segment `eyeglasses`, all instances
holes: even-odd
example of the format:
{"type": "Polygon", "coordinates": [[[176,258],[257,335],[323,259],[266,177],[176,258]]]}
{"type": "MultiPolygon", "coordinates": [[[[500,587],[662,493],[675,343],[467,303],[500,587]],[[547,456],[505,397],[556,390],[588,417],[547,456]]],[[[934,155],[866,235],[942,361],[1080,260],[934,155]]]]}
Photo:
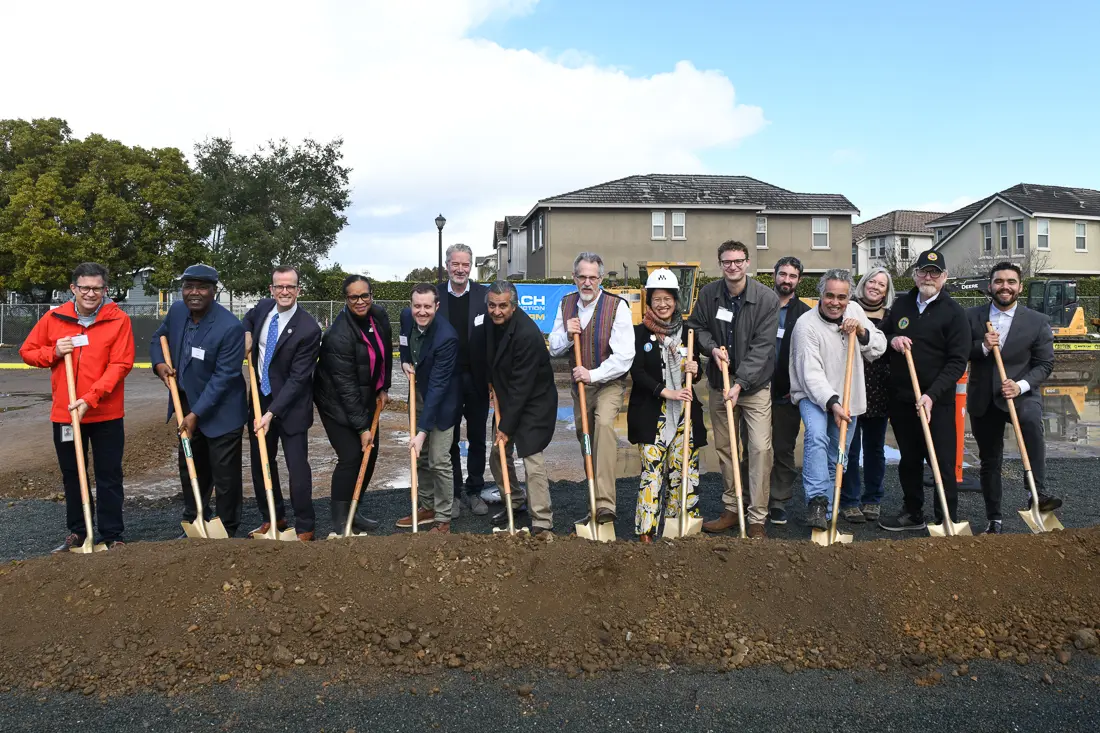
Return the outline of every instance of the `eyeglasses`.
{"type": "Polygon", "coordinates": [[[100,294],[106,291],[106,286],[74,286],[82,295],[95,294],[100,294]]]}
{"type": "Polygon", "coordinates": [[[937,279],[943,276],[944,272],[941,270],[930,268],[928,269],[919,269],[915,270],[915,274],[931,279],[937,279]]]}
{"type": "Polygon", "coordinates": [[[599,282],[602,278],[602,276],[584,276],[574,275],[574,279],[579,283],[594,283],[599,282]]]}
{"type": "Polygon", "coordinates": [[[748,258],[736,258],[738,259],[719,260],[720,266],[724,269],[739,268],[744,266],[748,262],[748,258]]]}
{"type": "Polygon", "coordinates": [[[352,295],[347,295],[346,300],[350,302],[358,302],[360,301],[364,302],[368,301],[372,299],[371,293],[364,293],[366,294],[352,295]]]}
{"type": "Polygon", "coordinates": [[[271,290],[278,292],[292,292],[298,289],[300,287],[297,285],[271,285],[271,290]]]}

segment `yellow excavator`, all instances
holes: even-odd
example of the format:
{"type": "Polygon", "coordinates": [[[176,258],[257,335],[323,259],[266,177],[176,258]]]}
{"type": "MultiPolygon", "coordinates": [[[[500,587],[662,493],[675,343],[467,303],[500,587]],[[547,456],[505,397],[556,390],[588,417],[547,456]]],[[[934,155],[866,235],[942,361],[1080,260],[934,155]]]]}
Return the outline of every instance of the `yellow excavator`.
{"type": "MultiPolygon", "coordinates": [[[[699,288],[697,282],[700,262],[678,262],[638,261],[639,278],[643,283],[647,280],[649,273],[657,269],[664,268],[673,272],[679,282],[679,292],[688,296],[679,298],[679,304],[685,318],[690,313],[696,300],[699,288]]],[[[643,288],[607,286],[606,290],[626,299],[630,305],[634,325],[640,324],[645,311],[643,288]]]]}
{"type": "MultiPolygon", "coordinates": [[[[1027,307],[1047,315],[1050,321],[1054,337],[1054,346],[1056,351],[1100,351],[1100,335],[1088,331],[1084,310],[1078,299],[1076,282],[1068,280],[1034,280],[1028,284],[1026,302],[1027,307]]],[[[1092,325],[1100,327],[1100,319],[1092,319],[1092,325]]]]}

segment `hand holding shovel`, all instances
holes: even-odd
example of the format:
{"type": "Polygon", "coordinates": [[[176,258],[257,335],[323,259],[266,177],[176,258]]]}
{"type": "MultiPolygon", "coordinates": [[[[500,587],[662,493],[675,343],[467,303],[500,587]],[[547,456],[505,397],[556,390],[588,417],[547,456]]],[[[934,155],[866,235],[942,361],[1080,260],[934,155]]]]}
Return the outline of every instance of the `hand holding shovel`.
{"type": "MultiPolygon", "coordinates": [[[[91,512],[90,495],[79,414],[77,409],[73,409],[70,413],[81,498],[83,515],[85,524],[85,540],[80,546],[74,545],[69,548],[72,553],[85,554],[107,550],[105,543],[94,543],[93,526],[91,512]]],[[[75,385],[75,380],[72,357],[72,353],[65,353],[64,358],[69,404],[77,403],[75,385]]]]}

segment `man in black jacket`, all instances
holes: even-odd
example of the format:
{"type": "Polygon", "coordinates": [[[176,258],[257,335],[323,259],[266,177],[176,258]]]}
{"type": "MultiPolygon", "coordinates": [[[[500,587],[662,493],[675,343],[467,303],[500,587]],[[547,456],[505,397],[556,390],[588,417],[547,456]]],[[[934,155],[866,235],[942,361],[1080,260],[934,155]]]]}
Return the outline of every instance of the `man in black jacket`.
{"type": "Polygon", "coordinates": [[[315,319],[295,302],[300,292],[298,271],[293,267],[281,266],[274,270],[270,287],[271,298],[263,299],[244,316],[246,349],[250,363],[256,368],[261,414],[254,416],[249,428],[252,480],[263,523],[248,536],[266,533],[270,527],[257,434],[257,429],[264,428],[275,506],[277,527],[282,530],[287,528],[276,460],[280,437],[289,474],[291,502],[294,512],[296,534],[303,541],[313,540],[315,518],[312,501],[312,476],[308,456],[308,431],[313,422],[312,379],[320,344],[321,330],[315,319]]]}
{"type": "Polygon", "coordinates": [[[542,453],[552,440],[557,416],[557,393],[549,353],[540,331],[528,315],[518,308],[518,294],[512,282],[498,280],[488,288],[488,313],[492,323],[487,334],[487,352],[490,376],[500,411],[500,421],[494,440],[490,466],[496,483],[503,488],[503,478],[497,443],[504,441],[511,480],[513,509],[523,504],[523,496],[516,491],[513,453],[517,452],[524,462],[527,485],[527,503],[533,532],[536,536],[553,530],[553,517],[548,478],[542,453]]]}
{"type": "Polygon", "coordinates": [[[439,316],[450,323],[458,336],[459,345],[455,388],[460,391],[459,414],[456,418],[450,451],[450,457],[454,474],[454,495],[453,515],[457,517],[463,501],[474,515],[487,515],[487,505],[480,495],[483,488],[486,451],[486,428],[489,406],[487,367],[485,359],[485,333],[489,327],[486,318],[486,287],[469,279],[474,258],[471,248],[464,244],[453,244],[445,250],[448,281],[437,286],[439,301],[439,316]],[[459,442],[463,417],[466,421],[467,449],[467,479],[463,480],[459,442]]]}
{"type": "MultiPolygon", "coordinates": [[[[923,466],[928,455],[905,355],[906,350],[911,351],[921,391],[920,403],[930,418],[929,423],[952,522],[957,521],[957,488],[954,469],[956,446],[955,406],[955,386],[965,371],[971,348],[971,333],[965,310],[943,290],[948,276],[947,265],[942,252],[926,251],[919,255],[914,271],[916,287],[896,299],[887,319],[882,324],[882,330],[889,340],[890,369],[894,398],[890,408],[890,421],[901,455],[898,469],[904,497],[902,510],[896,517],[884,517],[879,523],[881,528],[891,531],[922,530],[926,527],[923,515],[923,466]]],[[[939,501],[933,501],[937,521],[942,520],[939,501]]]]}
{"type": "MultiPolygon", "coordinates": [[[[1053,337],[1048,317],[1017,303],[1023,285],[1020,268],[1012,262],[1001,262],[991,269],[989,293],[993,303],[967,309],[972,341],[970,356],[971,370],[967,394],[967,408],[980,456],[980,476],[988,523],[985,534],[1001,534],[1002,467],[1005,424],[1010,420],[1006,399],[1013,399],[1039,496],[1040,512],[1053,511],[1062,505],[1061,499],[1045,494],[1045,450],[1040,385],[1050,377],[1054,361],[1053,337]],[[1007,378],[1002,382],[992,350],[995,346],[1000,348],[1007,378]],[[988,333],[986,323],[992,323],[995,330],[988,333]]],[[[1029,491],[1028,509],[1032,502],[1029,491]]]]}
{"type": "Polygon", "coordinates": [[[774,288],[779,300],[778,326],[776,336],[776,367],[771,385],[773,465],[771,471],[768,520],[774,525],[787,524],[786,506],[792,497],[797,471],[795,467],[795,448],[801,425],[799,406],[791,403],[789,370],[792,332],[799,317],[811,309],[795,293],[804,268],[798,258],[789,256],[778,259],[774,268],[774,288]]]}

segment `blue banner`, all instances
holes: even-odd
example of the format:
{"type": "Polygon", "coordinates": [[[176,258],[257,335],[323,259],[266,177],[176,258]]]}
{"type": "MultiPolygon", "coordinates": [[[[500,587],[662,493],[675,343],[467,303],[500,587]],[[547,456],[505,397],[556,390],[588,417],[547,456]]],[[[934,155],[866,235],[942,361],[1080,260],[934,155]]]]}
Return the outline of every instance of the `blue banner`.
{"type": "Polygon", "coordinates": [[[549,334],[552,330],[555,319],[562,297],[577,290],[574,284],[524,284],[516,283],[520,308],[532,318],[544,334],[549,334]]]}

